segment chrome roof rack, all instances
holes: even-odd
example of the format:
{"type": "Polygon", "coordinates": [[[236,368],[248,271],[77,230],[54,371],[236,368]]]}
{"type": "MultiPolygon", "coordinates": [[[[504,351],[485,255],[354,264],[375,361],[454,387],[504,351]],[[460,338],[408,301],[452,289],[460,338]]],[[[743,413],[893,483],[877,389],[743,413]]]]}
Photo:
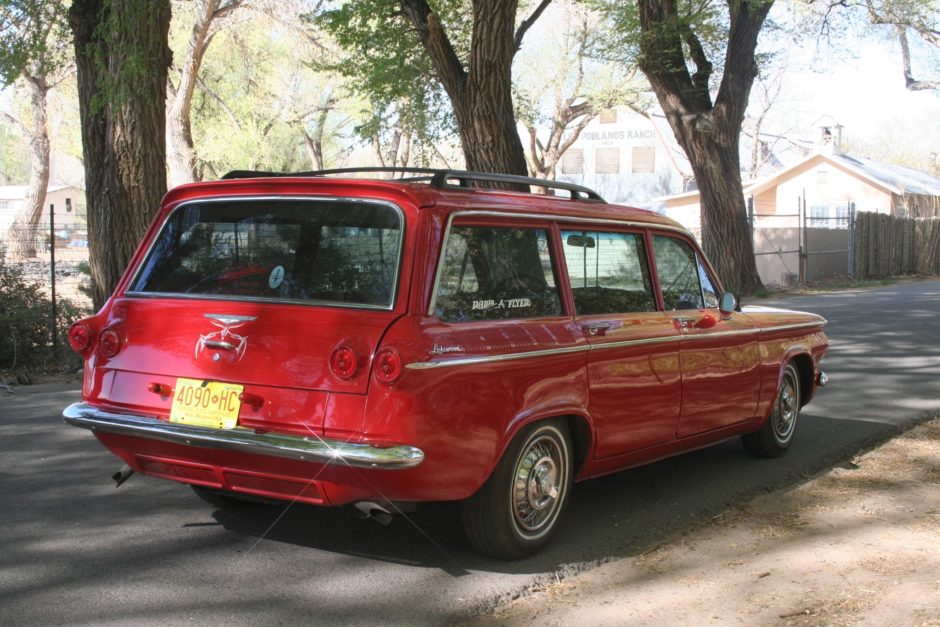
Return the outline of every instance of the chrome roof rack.
{"type": "Polygon", "coordinates": [[[399,174],[404,175],[392,180],[402,182],[427,182],[431,187],[439,189],[471,189],[481,187],[473,182],[499,183],[514,186],[534,186],[553,191],[557,190],[569,192],[571,199],[604,202],[603,198],[596,192],[581,185],[523,176],[444,169],[408,167],[357,167],[286,173],[262,171],[236,170],[229,172],[222,177],[223,180],[234,179],[272,177],[317,177],[334,175],[372,173],[399,174]]]}

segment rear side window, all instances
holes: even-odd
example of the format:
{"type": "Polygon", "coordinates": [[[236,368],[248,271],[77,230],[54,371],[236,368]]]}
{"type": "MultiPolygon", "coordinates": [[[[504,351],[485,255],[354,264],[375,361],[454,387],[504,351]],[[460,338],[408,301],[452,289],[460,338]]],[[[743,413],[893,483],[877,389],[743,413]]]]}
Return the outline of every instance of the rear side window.
{"type": "Polygon", "coordinates": [[[529,228],[466,227],[458,226],[451,229],[445,248],[435,305],[435,315],[447,322],[552,316],[561,314],[561,301],[554,275],[547,230],[529,228]]]}
{"type": "Polygon", "coordinates": [[[390,206],[364,202],[300,200],[251,200],[240,201],[193,203],[180,208],[168,220],[131,287],[132,292],[239,298],[244,297],[343,304],[356,306],[391,307],[397,279],[403,229],[401,213],[390,206]]]}
{"type": "Polygon", "coordinates": [[[577,315],[643,312],[650,312],[656,310],[643,236],[639,234],[589,231],[562,231],[566,263],[577,315]]]}

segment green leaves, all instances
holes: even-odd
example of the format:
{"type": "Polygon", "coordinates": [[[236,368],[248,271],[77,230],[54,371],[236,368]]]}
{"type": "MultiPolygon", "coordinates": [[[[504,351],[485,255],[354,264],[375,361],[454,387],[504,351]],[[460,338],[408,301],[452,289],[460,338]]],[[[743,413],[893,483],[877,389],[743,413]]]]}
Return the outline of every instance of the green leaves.
{"type": "Polygon", "coordinates": [[[65,2],[61,0],[4,0],[0,7],[0,81],[8,85],[22,75],[47,76],[67,62],[70,40],[67,30],[65,2]]]}

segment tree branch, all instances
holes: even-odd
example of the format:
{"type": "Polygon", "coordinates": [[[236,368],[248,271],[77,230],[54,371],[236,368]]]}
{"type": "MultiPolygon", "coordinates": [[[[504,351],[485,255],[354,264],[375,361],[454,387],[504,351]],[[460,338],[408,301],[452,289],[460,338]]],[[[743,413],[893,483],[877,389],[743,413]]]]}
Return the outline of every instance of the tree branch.
{"type": "Polygon", "coordinates": [[[217,93],[207,86],[201,78],[197,78],[197,83],[204,93],[217,102],[217,103],[230,120],[235,128],[240,131],[241,128],[237,117],[231,109],[217,93]]]}
{"type": "Polygon", "coordinates": [[[514,50],[517,51],[521,48],[523,38],[525,34],[538,19],[552,1],[550,0],[542,0],[542,1],[529,17],[521,23],[515,34],[514,41],[514,50]]]}
{"type": "Polygon", "coordinates": [[[914,79],[912,72],[909,45],[907,35],[907,28],[899,23],[896,28],[901,49],[903,71],[906,88],[911,91],[930,90],[940,90],[940,81],[926,81],[914,79]]]}
{"type": "Polygon", "coordinates": [[[442,85],[453,100],[461,100],[467,79],[467,74],[439,20],[438,16],[432,11],[425,0],[399,0],[403,12],[417,30],[420,38],[436,70],[442,85]]]}
{"type": "Polygon", "coordinates": [[[8,113],[4,111],[0,113],[10,124],[16,128],[18,132],[26,138],[30,138],[32,135],[32,131],[23,123],[19,120],[8,113]]]}

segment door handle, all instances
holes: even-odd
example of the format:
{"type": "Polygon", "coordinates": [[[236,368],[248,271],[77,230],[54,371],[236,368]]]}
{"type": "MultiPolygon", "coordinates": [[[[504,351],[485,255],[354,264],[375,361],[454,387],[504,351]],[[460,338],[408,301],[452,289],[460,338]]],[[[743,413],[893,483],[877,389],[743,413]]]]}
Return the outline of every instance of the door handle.
{"type": "Polygon", "coordinates": [[[683,331],[687,331],[694,328],[697,329],[707,329],[713,327],[717,324],[717,319],[713,316],[709,314],[706,314],[700,318],[684,317],[677,317],[673,319],[678,329],[683,331]]]}
{"type": "Polygon", "coordinates": [[[608,326],[604,324],[587,324],[582,326],[582,331],[589,337],[601,337],[605,336],[608,329],[608,326]]]}

